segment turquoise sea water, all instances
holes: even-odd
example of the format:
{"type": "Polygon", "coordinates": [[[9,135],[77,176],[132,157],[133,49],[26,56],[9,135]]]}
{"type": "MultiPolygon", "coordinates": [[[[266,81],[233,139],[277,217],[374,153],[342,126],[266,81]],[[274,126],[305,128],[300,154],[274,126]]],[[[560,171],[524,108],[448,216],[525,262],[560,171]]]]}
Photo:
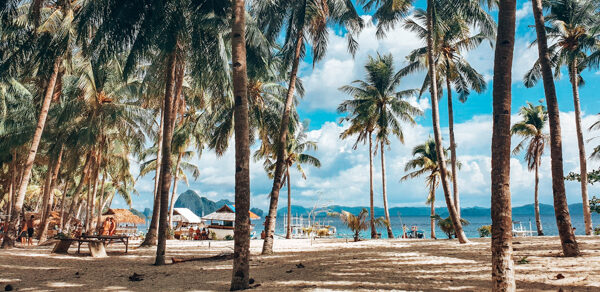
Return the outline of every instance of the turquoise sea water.
{"type": "MultiPolygon", "coordinates": [[[[402,233],[402,224],[407,225],[410,229],[410,226],[417,226],[419,230],[423,231],[426,238],[430,237],[430,216],[391,216],[392,229],[396,238],[402,233]]],[[[471,223],[463,227],[467,236],[471,238],[480,236],[477,229],[482,226],[491,224],[491,218],[487,216],[465,216],[464,218],[471,223]]],[[[339,218],[331,217],[316,218],[318,222],[336,227],[338,237],[351,237],[352,233],[343,223],[339,218]]],[[[558,235],[556,224],[555,217],[551,215],[542,215],[541,219],[544,232],[545,235],[558,235]]],[[[576,229],[576,235],[585,235],[584,223],[582,215],[577,214],[572,216],[572,224],[576,229]]],[[[531,229],[536,231],[534,216],[514,216],[513,221],[520,221],[522,225],[525,229],[529,229],[531,221],[531,229]]],[[[276,234],[282,235],[286,233],[282,217],[279,217],[276,226],[276,234]]],[[[264,219],[251,221],[255,226],[255,230],[259,233],[263,227],[264,219]]],[[[593,213],[592,220],[595,226],[600,225],[600,215],[593,213]]],[[[387,238],[387,232],[385,227],[380,227],[377,232],[381,234],[382,238],[387,238]]],[[[438,238],[444,238],[445,234],[438,228],[436,228],[436,234],[438,238]]],[[[361,233],[361,237],[370,237],[370,230],[361,233]]]]}

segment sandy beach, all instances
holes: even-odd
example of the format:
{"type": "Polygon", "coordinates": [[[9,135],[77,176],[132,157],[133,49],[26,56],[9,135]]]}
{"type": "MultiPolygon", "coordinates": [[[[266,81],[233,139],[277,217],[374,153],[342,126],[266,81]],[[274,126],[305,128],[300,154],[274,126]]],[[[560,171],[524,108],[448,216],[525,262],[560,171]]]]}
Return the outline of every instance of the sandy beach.
{"type": "MultiPolygon", "coordinates": [[[[357,242],[347,242],[343,239],[302,239],[286,240],[280,239],[275,241],[275,255],[261,256],[262,240],[252,240],[251,276],[256,290],[282,291],[301,290],[398,290],[421,291],[476,291],[489,290],[491,286],[490,277],[491,259],[489,239],[473,239],[469,245],[459,245],[456,241],[440,240],[373,240],[357,242]]],[[[185,262],[159,267],[152,266],[154,249],[131,249],[126,255],[122,244],[114,244],[108,247],[109,256],[105,258],[91,258],[86,247],[82,245],[82,254],[76,255],[76,246],[70,249],[70,255],[51,255],[51,247],[16,248],[11,250],[0,250],[0,282],[3,289],[8,283],[19,291],[228,291],[231,276],[231,260],[206,260],[185,262]],[[129,277],[134,273],[142,275],[142,281],[130,281],[129,277]]],[[[516,264],[517,288],[522,291],[600,291],[600,237],[578,237],[584,256],[577,258],[561,258],[558,237],[537,238],[515,238],[515,263],[525,257],[528,263],[516,264]]],[[[232,252],[233,241],[173,241],[168,242],[168,256],[187,259],[213,256],[232,252]]]]}

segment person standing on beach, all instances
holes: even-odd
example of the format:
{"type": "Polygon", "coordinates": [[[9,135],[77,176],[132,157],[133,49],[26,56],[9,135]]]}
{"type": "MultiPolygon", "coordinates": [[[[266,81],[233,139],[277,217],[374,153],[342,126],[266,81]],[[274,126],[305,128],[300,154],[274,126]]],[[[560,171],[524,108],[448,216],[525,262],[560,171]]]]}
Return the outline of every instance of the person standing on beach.
{"type": "Polygon", "coordinates": [[[25,226],[26,226],[28,242],[27,241],[28,245],[29,246],[33,245],[34,226],[34,215],[31,215],[29,219],[26,223],[25,226]]]}

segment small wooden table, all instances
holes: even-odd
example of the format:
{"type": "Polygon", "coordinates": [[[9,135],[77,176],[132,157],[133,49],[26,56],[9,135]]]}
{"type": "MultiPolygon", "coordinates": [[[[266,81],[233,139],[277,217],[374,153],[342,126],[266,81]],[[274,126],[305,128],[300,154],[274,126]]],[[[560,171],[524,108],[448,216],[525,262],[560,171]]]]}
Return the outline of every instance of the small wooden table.
{"type": "Polygon", "coordinates": [[[111,235],[113,236],[105,235],[82,235],[81,238],[84,239],[93,240],[97,240],[102,242],[106,245],[112,243],[113,241],[120,242],[124,244],[126,248],[125,253],[129,252],[128,251],[129,236],[123,235],[111,235]]]}
{"type": "Polygon", "coordinates": [[[105,248],[105,244],[103,241],[95,239],[71,238],[63,238],[58,241],[52,251],[52,253],[63,254],[68,254],[68,250],[74,241],[78,243],[78,248],[77,253],[80,254],[80,248],[82,243],[87,242],[90,253],[93,257],[105,257],[107,256],[105,248]]]}

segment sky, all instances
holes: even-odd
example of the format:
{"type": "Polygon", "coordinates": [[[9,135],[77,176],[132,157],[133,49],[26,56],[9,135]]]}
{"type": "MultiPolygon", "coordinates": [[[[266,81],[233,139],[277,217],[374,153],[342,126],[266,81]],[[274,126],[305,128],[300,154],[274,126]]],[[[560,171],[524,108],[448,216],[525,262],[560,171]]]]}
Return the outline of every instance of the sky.
{"type": "MultiPolygon", "coordinates": [[[[320,159],[322,168],[306,167],[307,180],[303,179],[294,168],[291,173],[292,204],[307,206],[330,204],[349,206],[369,206],[369,165],[368,146],[362,144],[353,150],[354,139],[340,140],[338,135],[348,126],[339,123],[340,116],[335,110],[342,101],[352,98],[337,89],[365,76],[364,65],[369,56],[392,53],[397,71],[406,65],[405,56],[413,50],[425,45],[414,34],[399,26],[388,32],[385,38],[377,39],[369,12],[360,11],[367,25],[358,37],[359,49],[354,57],[347,52],[346,41],[341,31],[330,30],[327,56],[313,67],[311,57],[307,56],[301,64],[299,76],[303,82],[306,92],[298,107],[301,119],[310,121],[308,138],[318,143],[318,151],[311,153],[320,159]]],[[[465,104],[454,100],[455,132],[458,160],[463,164],[458,173],[461,207],[490,207],[492,104],[493,49],[489,43],[482,43],[478,48],[464,54],[472,66],[485,76],[488,83],[487,90],[480,94],[472,93],[465,104]]],[[[390,206],[424,206],[428,191],[422,178],[400,182],[406,162],[411,159],[411,150],[432,135],[430,101],[428,93],[419,98],[409,97],[410,102],[424,110],[424,115],[417,118],[417,125],[403,124],[404,144],[394,138],[386,153],[387,194],[390,206]]],[[[512,123],[519,121],[518,110],[528,101],[536,104],[545,97],[541,83],[533,88],[525,88],[521,79],[537,58],[537,46],[529,46],[535,38],[530,1],[517,1],[517,29],[514,53],[512,82],[512,123]]],[[[194,181],[190,174],[189,186],[181,181],[178,186],[178,194],[190,189],[212,200],[227,199],[234,201],[234,150],[232,146],[221,158],[210,151],[204,151],[201,158],[195,157],[190,161],[200,168],[200,177],[194,181]]],[[[561,117],[564,167],[564,172],[579,171],[578,151],[571,88],[565,71],[562,78],[555,81],[561,117]]],[[[599,118],[600,100],[596,97],[600,88],[600,72],[587,70],[582,74],[587,84],[579,89],[585,140],[600,135],[586,129],[599,118]]],[[[511,189],[513,206],[533,203],[534,173],[529,171],[521,155],[511,158],[511,189]]],[[[272,181],[266,175],[261,162],[251,161],[251,205],[267,211],[272,181]]],[[[136,188],[140,195],[133,198],[133,207],[137,209],[152,208],[153,174],[137,179],[136,188]]],[[[552,204],[552,194],[549,149],[545,149],[540,172],[540,203],[552,204]]],[[[375,206],[383,206],[379,150],[374,158],[374,184],[375,206]]],[[[580,183],[566,182],[568,204],[581,202],[580,183]]],[[[397,90],[420,88],[424,77],[424,73],[406,77],[397,90]]],[[[448,146],[446,96],[440,101],[440,117],[445,146],[448,146]]],[[[445,206],[442,187],[437,189],[436,206],[445,206]]],[[[586,143],[587,155],[600,143],[599,139],[586,143]]],[[[589,195],[600,195],[600,185],[589,185],[589,195]]],[[[600,161],[588,160],[588,170],[600,168],[600,161]]],[[[280,208],[287,205],[284,190],[278,204],[280,208]]],[[[124,201],[119,198],[113,203],[115,207],[126,207],[124,201]]],[[[423,7],[424,1],[417,1],[416,7],[423,7]]],[[[519,138],[513,138],[512,147],[519,142],[519,138]]],[[[132,172],[137,175],[139,168],[133,167],[132,172]]]]}

